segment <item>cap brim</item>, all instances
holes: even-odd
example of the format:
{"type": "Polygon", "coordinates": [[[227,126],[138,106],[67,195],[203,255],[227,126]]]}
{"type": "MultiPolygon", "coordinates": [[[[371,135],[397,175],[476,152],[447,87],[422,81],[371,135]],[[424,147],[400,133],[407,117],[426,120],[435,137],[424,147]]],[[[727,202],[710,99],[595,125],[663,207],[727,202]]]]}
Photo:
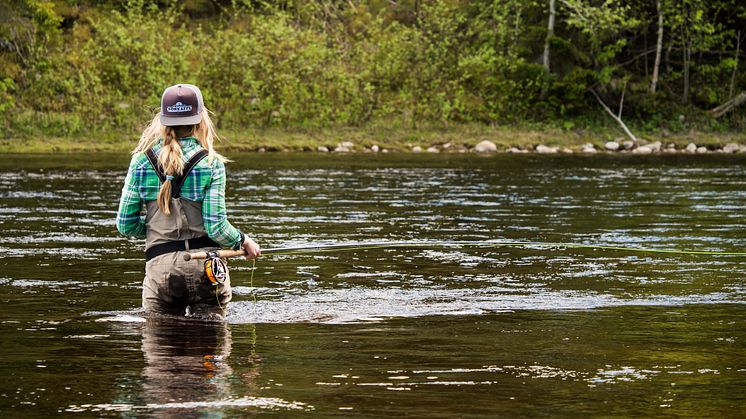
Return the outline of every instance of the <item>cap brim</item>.
{"type": "Polygon", "coordinates": [[[201,114],[196,114],[198,115],[180,117],[168,116],[161,114],[160,117],[160,123],[165,126],[176,126],[191,125],[195,125],[201,122],[201,114]]]}

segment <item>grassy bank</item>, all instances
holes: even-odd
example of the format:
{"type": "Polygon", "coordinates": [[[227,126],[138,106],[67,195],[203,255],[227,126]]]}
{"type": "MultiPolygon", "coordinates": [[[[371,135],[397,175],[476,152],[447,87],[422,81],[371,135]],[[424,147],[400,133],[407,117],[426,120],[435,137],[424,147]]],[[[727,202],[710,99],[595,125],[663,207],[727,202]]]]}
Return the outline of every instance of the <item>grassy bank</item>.
{"type": "MultiPolygon", "coordinates": [[[[607,141],[622,141],[626,139],[615,129],[605,128],[565,130],[549,127],[490,127],[476,125],[452,125],[447,128],[422,128],[417,130],[383,126],[363,128],[312,129],[306,130],[274,129],[256,129],[236,131],[220,130],[221,140],[217,145],[218,150],[227,151],[316,151],[321,147],[326,147],[331,151],[341,143],[350,142],[354,144],[352,151],[361,151],[374,146],[394,152],[411,152],[413,148],[419,146],[424,152],[432,145],[445,152],[468,151],[481,141],[487,140],[496,144],[499,153],[513,147],[524,149],[531,149],[540,144],[578,150],[586,143],[591,143],[601,150],[607,141]]],[[[119,133],[110,133],[104,136],[11,138],[0,140],[0,153],[28,153],[129,152],[137,142],[137,132],[119,133]]],[[[730,132],[705,132],[691,131],[684,133],[665,134],[657,133],[639,133],[640,137],[649,142],[659,141],[665,144],[674,143],[679,150],[690,143],[713,148],[730,143],[746,144],[746,133],[730,132]]]]}

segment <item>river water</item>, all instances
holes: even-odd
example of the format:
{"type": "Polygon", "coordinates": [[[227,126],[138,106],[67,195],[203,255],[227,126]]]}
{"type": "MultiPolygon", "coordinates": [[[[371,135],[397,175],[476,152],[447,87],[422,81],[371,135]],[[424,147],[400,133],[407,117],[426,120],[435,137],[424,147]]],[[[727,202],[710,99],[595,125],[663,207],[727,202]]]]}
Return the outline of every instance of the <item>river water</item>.
{"type": "MultiPolygon", "coordinates": [[[[641,253],[608,250],[552,248],[383,248],[260,257],[250,283],[251,262],[231,260],[235,296],[224,325],[174,319],[144,319],[138,310],[143,272],[142,242],[117,236],[114,219],[128,156],[4,156],[0,164],[0,335],[2,340],[0,410],[5,416],[45,416],[61,413],[74,416],[226,417],[264,415],[464,417],[501,416],[746,416],[746,257],[641,253]]],[[[722,156],[604,157],[370,155],[256,154],[235,156],[228,168],[227,202],[231,220],[265,247],[382,240],[516,240],[740,252],[746,236],[746,158],[722,156]]]]}

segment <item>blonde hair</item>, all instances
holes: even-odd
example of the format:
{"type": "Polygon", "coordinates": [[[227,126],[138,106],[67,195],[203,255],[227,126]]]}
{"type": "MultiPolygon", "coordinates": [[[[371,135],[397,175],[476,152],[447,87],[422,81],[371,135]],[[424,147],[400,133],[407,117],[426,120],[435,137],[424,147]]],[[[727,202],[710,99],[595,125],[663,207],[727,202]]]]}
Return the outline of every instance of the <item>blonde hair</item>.
{"type": "MultiPolygon", "coordinates": [[[[138,144],[132,152],[132,155],[145,152],[153,147],[159,140],[163,139],[163,146],[158,158],[158,163],[163,169],[165,175],[178,176],[182,174],[184,167],[184,158],[177,131],[181,134],[182,129],[191,130],[190,134],[197,138],[200,145],[208,151],[208,164],[212,165],[212,162],[216,159],[222,162],[229,161],[215,151],[213,145],[215,139],[219,139],[216,132],[207,108],[203,108],[201,115],[201,121],[197,125],[172,127],[162,125],[160,121],[160,113],[156,114],[141,136],[138,144]]],[[[158,206],[164,214],[170,214],[170,203],[172,183],[168,178],[162,184],[157,199],[158,206]]]]}

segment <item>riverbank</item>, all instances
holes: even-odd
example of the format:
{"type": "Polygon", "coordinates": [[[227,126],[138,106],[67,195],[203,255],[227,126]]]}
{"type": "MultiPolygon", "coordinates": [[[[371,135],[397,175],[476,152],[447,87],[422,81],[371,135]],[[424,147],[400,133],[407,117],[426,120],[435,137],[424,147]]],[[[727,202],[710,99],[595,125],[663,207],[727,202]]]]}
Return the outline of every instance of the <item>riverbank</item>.
{"type": "MultiPolygon", "coordinates": [[[[458,125],[447,128],[407,129],[380,126],[365,128],[346,128],[301,130],[279,129],[221,130],[221,139],[216,146],[221,151],[354,153],[375,152],[402,152],[443,153],[494,152],[551,154],[594,153],[600,152],[648,154],[681,152],[685,153],[734,152],[746,153],[746,133],[726,132],[647,133],[640,136],[644,139],[634,144],[615,130],[607,128],[563,130],[555,128],[543,128],[486,127],[479,125],[458,125]]],[[[0,140],[0,153],[18,153],[22,154],[100,152],[127,153],[136,145],[137,137],[131,133],[118,135],[108,134],[104,136],[11,138],[0,140]]]]}

